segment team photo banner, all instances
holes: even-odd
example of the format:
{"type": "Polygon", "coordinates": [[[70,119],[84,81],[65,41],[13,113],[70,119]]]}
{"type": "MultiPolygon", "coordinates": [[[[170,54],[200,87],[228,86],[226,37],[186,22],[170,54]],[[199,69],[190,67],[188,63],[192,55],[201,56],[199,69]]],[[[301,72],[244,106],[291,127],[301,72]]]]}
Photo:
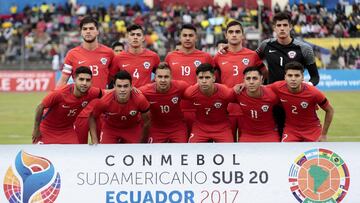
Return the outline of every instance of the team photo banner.
{"type": "Polygon", "coordinates": [[[30,92],[49,91],[55,89],[55,73],[52,71],[0,71],[0,92],[30,92]]]}
{"type": "Polygon", "coordinates": [[[79,202],[98,203],[174,203],[237,203],[242,202],[261,203],[270,202],[289,203],[293,202],[316,203],[356,203],[360,202],[360,143],[297,143],[245,144],[241,143],[231,144],[160,144],[108,145],[0,145],[0,180],[3,185],[3,190],[0,195],[0,202],[23,203],[35,202],[44,203],[50,202],[67,203],[79,202]]]}

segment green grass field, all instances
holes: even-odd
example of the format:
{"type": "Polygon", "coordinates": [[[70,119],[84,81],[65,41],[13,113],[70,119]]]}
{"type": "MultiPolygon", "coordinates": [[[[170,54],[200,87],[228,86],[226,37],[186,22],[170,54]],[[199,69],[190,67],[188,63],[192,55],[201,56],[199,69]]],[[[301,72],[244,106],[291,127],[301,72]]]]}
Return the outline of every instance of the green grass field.
{"type": "MultiPolygon", "coordinates": [[[[0,93],[0,144],[30,144],[34,118],[34,110],[37,105],[46,94],[47,93],[0,93]]],[[[360,120],[360,105],[357,104],[360,99],[360,92],[325,92],[325,93],[335,109],[335,115],[329,131],[329,141],[336,141],[343,142],[347,141],[351,142],[356,141],[360,141],[360,127],[358,127],[360,120]]],[[[319,115],[321,119],[324,117],[321,109],[319,115]]]]}

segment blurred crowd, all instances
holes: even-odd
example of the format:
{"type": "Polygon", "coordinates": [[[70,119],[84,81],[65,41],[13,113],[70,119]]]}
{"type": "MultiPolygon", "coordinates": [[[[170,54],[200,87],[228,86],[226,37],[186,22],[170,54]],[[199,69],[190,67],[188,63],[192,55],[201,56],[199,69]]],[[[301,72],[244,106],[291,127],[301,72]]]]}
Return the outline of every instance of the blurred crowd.
{"type": "MultiPolygon", "coordinates": [[[[52,64],[54,69],[60,68],[61,62],[67,51],[81,42],[78,25],[81,16],[92,15],[100,21],[100,42],[109,46],[115,41],[125,42],[126,27],[131,23],[141,24],[145,29],[147,48],[155,50],[162,59],[167,52],[174,49],[178,40],[178,35],[177,31],[183,23],[193,23],[197,27],[199,36],[197,44],[198,48],[208,52],[213,55],[216,53],[216,42],[223,39],[223,33],[226,23],[234,19],[240,21],[245,28],[246,37],[256,33],[260,22],[262,31],[261,40],[273,36],[271,20],[274,13],[284,10],[291,12],[294,25],[293,33],[294,37],[311,37],[315,38],[326,37],[348,38],[360,36],[360,4],[348,5],[339,3],[334,11],[328,11],[321,3],[311,4],[300,3],[292,6],[288,5],[283,8],[276,4],[272,9],[265,7],[261,8],[261,20],[258,19],[258,10],[233,6],[233,7],[226,6],[222,8],[218,6],[209,6],[197,11],[193,11],[187,7],[179,5],[170,5],[164,8],[157,6],[151,9],[142,7],[138,5],[111,5],[107,7],[100,6],[91,8],[84,5],[73,5],[69,3],[58,5],[43,3],[39,5],[26,6],[23,11],[18,11],[16,4],[10,8],[11,15],[4,15],[0,17],[0,64],[15,64],[22,60],[39,63],[52,64]]],[[[321,59],[322,52],[318,49],[317,56],[321,63],[319,67],[326,67],[330,64],[342,68],[359,68],[359,45],[355,45],[348,47],[334,47],[330,52],[330,60],[321,59]]],[[[256,49],[259,39],[252,38],[247,40],[245,45],[251,49],[256,49]]]]}

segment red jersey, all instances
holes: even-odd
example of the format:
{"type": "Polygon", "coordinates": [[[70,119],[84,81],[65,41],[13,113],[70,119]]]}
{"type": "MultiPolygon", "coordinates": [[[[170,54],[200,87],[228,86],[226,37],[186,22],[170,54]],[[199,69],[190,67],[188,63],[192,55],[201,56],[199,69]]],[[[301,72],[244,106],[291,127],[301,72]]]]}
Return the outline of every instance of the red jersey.
{"type": "Polygon", "coordinates": [[[61,89],[55,90],[48,95],[43,99],[42,103],[47,109],[43,116],[40,126],[42,129],[51,130],[60,130],[73,129],[73,124],[76,118],[83,108],[85,108],[90,101],[96,98],[100,98],[103,93],[101,89],[97,88],[91,87],[86,94],[80,97],[76,97],[73,93],[74,88],[74,84],[70,84],[63,87],[61,89]]]}
{"type": "MultiPolygon", "coordinates": [[[[168,54],[165,59],[165,62],[167,62],[171,69],[172,74],[172,78],[175,80],[181,80],[186,82],[191,85],[193,85],[197,83],[196,73],[196,69],[200,64],[204,63],[208,63],[212,65],[214,65],[212,57],[208,53],[198,50],[194,50],[191,54],[187,54],[181,51],[174,51],[168,54]]],[[[186,111],[187,111],[192,108],[193,108],[191,104],[186,101],[183,101],[181,105],[182,109],[186,111]]]]}
{"type": "Polygon", "coordinates": [[[262,94],[261,97],[257,98],[249,97],[244,89],[240,94],[236,96],[241,108],[244,115],[242,119],[242,125],[241,132],[250,135],[274,135],[274,134],[278,135],[275,122],[273,116],[273,106],[279,103],[279,100],[275,93],[269,87],[261,86],[261,90],[262,94]]]}
{"type": "Polygon", "coordinates": [[[139,124],[140,120],[139,113],[143,113],[148,111],[150,104],[142,94],[135,93],[132,91],[129,99],[127,103],[122,104],[117,101],[115,91],[104,96],[95,106],[93,112],[94,117],[99,117],[101,114],[105,114],[103,129],[107,128],[114,129],[122,129],[131,128],[139,124]]]}
{"type": "Polygon", "coordinates": [[[167,93],[160,93],[156,91],[156,83],[148,84],[144,86],[138,89],[145,95],[150,104],[151,118],[151,126],[162,129],[164,128],[173,130],[173,129],[178,127],[179,123],[183,122],[183,114],[180,107],[180,102],[185,90],[188,86],[187,82],[173,80],[171,82],[171,86],[167,93]]]}
{"type": "Polygon", "coordinates": [[[214,132],[221,131],[225,129],[230,129],[230,123],[228,117],[227,107],[229,102],[235,102],[235,96],[233,90],[229,88],[224,85],[215,83],[215,93],[210,97],[203,94],[200,90],[197,84],[187,88],[183,97],[191,101],[196,109],[196,119],[194,124],[204,131],[210,132],[214,132]]]}
{"type": "Polygon", "coordinates": [[[221,83],[226,85],[231,88],[235,85],[243,82],[244,75],[243,74],[244,69],[251,66],[259,66],[262,64],[262,60],[258,56],[256,52],[246,48],[242,48],[239,52],[230,52],[230,51],[225,54],[217,54],[214,58],[215,67],[219,68],[221,75],[221,83]]]}
{"type": "Polygon", "coordinates": [[[196,76],[196,69],[200,64],[204,63],[208,63],[214,66],[213,60],[211,56],[207,53],[199,50],[196,50],[191,53],[187,54],[181,51],[174,51],[168,54],[165,59],[165,62],[167,62],[171,69],[172,74],[172,78],[175,80],[181,80],[186,82],[191,85],[196,84],[197,81],[196,76]]]}
{"type": "Polygon", "coordinates": [[[157,67],[160,62],[160,58],[155,52],[145,49],[142,53],[138,54],[133,54],[129,52],[125,51],[121,52],[120,54],[116,55],[113,61],[111,69],[111,76],[114,76],[117,72],[121,70],[125,70],[132,75],[132,86],[138,87],[142,86],[151,82],[151,76],[153,69],[157,67]]]}
{"type": "Polygon", "coordinates": [[[269,85],[272,89],[279,97],[285,112],[286,117],[285,122],[285,128],[289,128],[300,131],[305,131],[309,129],[321,127],[320,121],[316,113],[317,105],[326,108],[329,103],[324,94],[319,91],[316,87],[303,83],[301,85],[301,91],[298,93],[290,93],[287,87],[286,81],[279,81],[269,85]]]}
{"type": "Polygon", "coordinates": [[[91,68],[93,76],[92,79],[92,86],[100,88],[105,89],[108,83],[109,73],[110,68],[114,55],[113,50],[103,45],[99,44],[99,46],[94,50],[89,50],[85,49],[81,46],[78,46],[70,50],[67,54],[65,58],[62,72],[63,74],[72,75],[73,78],[75,78],[75,72],[78,67],[83,66],[87,66],[91,68]]]}

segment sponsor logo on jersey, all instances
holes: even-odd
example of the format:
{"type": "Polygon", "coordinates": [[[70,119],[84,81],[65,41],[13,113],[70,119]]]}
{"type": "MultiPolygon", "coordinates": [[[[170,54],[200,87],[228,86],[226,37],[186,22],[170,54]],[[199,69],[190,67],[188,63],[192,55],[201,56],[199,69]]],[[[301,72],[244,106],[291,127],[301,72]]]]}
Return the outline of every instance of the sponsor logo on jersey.
{"type": "Polygon", "coordinates": [[[123,64],[122,67],[126,67],[130,65],[131,64],[123,64]]]}
{"type": "Polygon", "coordinates": [[[202,104],[194,102],[193,105],[198,106],[200,106],[202,104]]]}
{"type": "Polygon", "coordinates": [[[288,101],[284,99],[280,99],[281,102],[286,102],[288,101]]]}
{"type": "Polygon", "coordinates": [[[106,64],[108,60],[105,58],[101,58],[100,61],[103,65],[107,65],[106,64]]]}
{"type": "Polygon", "coordinates": [[[289,51],[288,54],[289,58],[293,58],[291,59],[295,58],[296,54],[296,52],[294,51],[289,51]]]}
{"type": "Polygon", "coordinates": [[[132,112],[131,110],[129,114],[132,116],[134,116],[138,113],[137,112],[136,110],[132,110],[132,112]]]}
{"type": "Polygon", "coordinates": [[[300,104],[303,109],[306,109],[308,107],[308,103],[306,102],[301,102],[300,104]]]}
{"type": "Polygon", "coordinates": [[[65,108],[69,108],[71,107],[63,104],[62,107],[65,108]]]}
{"type": "Polygon", "coordinates": [[[180,64],[178,62],[172,62],[172,65],[180,64]]]}
{"type": "Polygon", "coordinates": [[[217,102],[214,104],[215,108],[221,108],[222,104],[221,102],[217,102]]]}
{"type": "Polygon", "coordinates": [[[145,69],[149,69],[151,64],[149,63],[151,62],[146,62],[148,61],[144,62],[144,64],[143,65],[145,69]]]}
{"type": "Polygon", "coordinates": [[[247,106],[247,105],[241,102],[239,104],[242,106],[247,106]]]}
{"type": "Polygon", "coordinates": [[[194,64],[197,68],[201,63],[201,61],[199,60],[195,60],[194,63],[194,64]]]}
{"type": "Polygon", "coordinates": [[[82,102],[81,106],[84,107],[88,104],[88,101],[83,101],[85,102],[82,102]]]}
{"type": "Polygon", "coordinates": [[[247,58],[243,58],[242,61],[243,64],[247,66],[249,64],[250,60],[247,58]]]}
{"type": "Polygon", "coordinates": [[[269,109],[269,105],[263,105],[261,108],[263,112],[267,112],[269,109]]]}
{"type": "Polygon", "coordinates": [[[270,48],[269,53],[273,53],[277,51],[278,50],[271,50],[270,48]]]}
{"type": "Polygon", "coordinates": [[[174,97],[170,100],[174,103],[172,104],[177,104],[179,99],[178,97],[174,97]]]}
{"type": "Polygon", "coordinates": [[[85,63],[87,61],[83,60],[85,61],[78,61],[78,63],[79,65],[85,63]]]}
{"type": "Polygon", "coordinates": [[[225,61],[220,64],[224,65],[228,63],[228,62],[229,61],[225,61]]]}

